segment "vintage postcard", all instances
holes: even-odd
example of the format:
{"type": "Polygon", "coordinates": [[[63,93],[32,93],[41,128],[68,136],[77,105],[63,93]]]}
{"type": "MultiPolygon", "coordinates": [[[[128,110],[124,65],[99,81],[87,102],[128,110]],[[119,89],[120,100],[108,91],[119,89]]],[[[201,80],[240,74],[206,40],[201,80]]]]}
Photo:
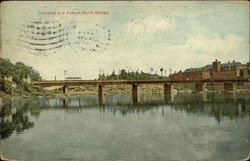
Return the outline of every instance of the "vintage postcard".
{"type": "Polygon", "coordinates": [[[34,161],[39,160],[67,161],[71,160],[84,161],[191,161],[212,160],[228,161],[249,160],[250,148],[250,76],[249,31],[249,1],[243,1],[21,1],[3,1],[1,5],[1,24],[0,79],[0,160],[34,161]]]}

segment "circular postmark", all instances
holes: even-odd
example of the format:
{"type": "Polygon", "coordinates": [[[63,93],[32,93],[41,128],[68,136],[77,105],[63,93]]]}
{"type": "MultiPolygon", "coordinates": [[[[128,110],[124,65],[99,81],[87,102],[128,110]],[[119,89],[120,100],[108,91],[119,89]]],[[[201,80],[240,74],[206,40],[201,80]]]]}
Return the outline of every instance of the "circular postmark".
{"type": "Polygon", "coordinates": [[[55,53],[57,53],[59,49],[66,47],[64,46],[69,46],[71,51],[73,52],[86,54],[97,53],[101,53],[109,47],[111,39],[111,31],[107,27],[94,23],[72,21],[68,23],[61,23],[58,21],[52,21],[42,20],[40,21],[30,21],[25,23],[21,25],[20,32],[18,39],[19,45],[28,52],[34,55],[49,55],[55,53]]]}
{"type": "Polygon", "coordinates": [[[66,27],[57,21],[29,21],[22,25],[21,26],[20,33],[18,39],[19,45],[26,49],[29,53],[37,55],[47,55],[51,53],[56,53],[57,49],[61,48],[64,46],[69,44],[68,38],[69,34],[67,30],[66,31],[66,27]]]}

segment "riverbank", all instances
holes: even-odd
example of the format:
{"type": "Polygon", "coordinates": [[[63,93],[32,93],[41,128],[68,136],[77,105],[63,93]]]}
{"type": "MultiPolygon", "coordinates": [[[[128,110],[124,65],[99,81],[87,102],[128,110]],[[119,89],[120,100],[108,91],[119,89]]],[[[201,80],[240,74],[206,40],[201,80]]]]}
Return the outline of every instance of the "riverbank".
{"type": "MultiPolygon", "coordinates": [[[[82,86],[69,86],[68,89],[67,94],[69,95],[86,94],[97,93],[98,91],[98,86],[92,85],[86,85],[82,86]]],[[[131,85],[105,85],[103,88],[103,93],[109,94],[110,93],[115,93],[113,94],[122,93],[131,93],[132,88],[131,85]]],[[[138,85],[138,93],[163,93],[164,89],[164,86],[160,84],[150,84],[148,85],[138,85]]],[[[193,92],[195,88],[193,83],[186,83],[184,84],[175,84],[174,83],[172,92],[175,93],[180,92],[187,93],[191,93],[193,92]]],[[[64,95],[62,91],[63,91],[63,87],[61,86],[54,86],[50,87],[46,87],[45,89],[49,91],[54,95],[56,96],[60,96],[64,95]]],[[[222,91],[224,90],[224,85],[222,84],[217,84],[214,86],[207,86],[203,92],[222,91]]],[[[250,85],[248,84],[244,86],[242,85],[237,85],[235,91],[250,91],[250,85]]]]}
{"type": "MultiPolygon", "coordinates": [[[[90,85],[85,85],[83,86],[69,86],[68,89],[68,94],[82,94],[87,93],[85,94],[96,93],[98,90],[98,86],[90,85]]],[[[132,89],[131,85],[105,85],[103,88],[103,92],[106,93],[130,93],[132,89]]],[[[138,92],[141,93],[159,93],[163,91],[163,85],[138,85],[138,92]]],[[[51,87],[46,87],[45,89],[55,94],[62,94],[62,86],[55,86],[51,87]]]]}
{"type": "Polygon", "coordinates": [[[55,96],[52,91],[41,88],[43,87],[38,87],[31,84],[28,84],[24,86],[26,87],[20,87],[20,86],[9,88],[11,89],[7,92],[2,90],[0,90],[0,97],[3,98],[16,98],[20,97],[25,98],[29,97],[44,96],[55,96]]]}
{"type": "MultiPolygon", "coordinates": [[[[7,92],[0,91],[0,97],[5,98],[26,97],[46,96],[47,97],[59,96],[63,96],[63,87],[61,86],[56,86],[46,87],[44,88],[31,85],[29,85],[29,87],[25,90],[23,89],[17,93],[11,94],[5,93],[7,92]]],[[[98,86],[96,85],[85,85],[83,86],[70,86],[69,85],[67,94],[70,95],[86,94],[90,94],[97,93],[98,91],[98,86]]],[[[109,94],[110,93],[115,93],[113,94],[122,93],[130,93],[132,89],[131,85],[105,85],[103,88],[103,93],[109,94]]],[[[148,85],[138,85],[138,93],[163,93],[164,89],[163,85],[159,84],[150,84],[148,85]]],[[[175,93],[180,92],[187,93],[191,93],[193,92],[195,87],[193,83],[186,83],[184,84],[175,84],[174,83],[172,92],[175,93]]],[[[204,92],[221,91],[223,91],[224,87],[223,84],[217,84],[213,86],[206,86],[204,92]]],[[[250,84],[245,84],[247,85],[237,85],[235,91],[250,91],[250,84]]]]}

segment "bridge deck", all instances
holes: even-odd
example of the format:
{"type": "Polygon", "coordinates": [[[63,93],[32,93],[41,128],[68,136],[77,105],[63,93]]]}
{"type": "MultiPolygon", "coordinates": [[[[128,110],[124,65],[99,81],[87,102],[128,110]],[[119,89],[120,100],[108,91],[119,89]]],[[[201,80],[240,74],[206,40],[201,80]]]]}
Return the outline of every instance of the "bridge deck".
{"type": "Polygon", "coordinates": [[[209,79],[191,80],[181,80],[163,79],[145,80],[73,80],[60,80],[54,81],[50,80],[46,81],[35,81],[31,82],[35,85],[42,86],[59,86],[68,85],[72,86],[83,85],[100,85],[98,84],[105,85],[116,85],[129,84],[127,85],[136,84],[155,84],[174,83],[192,83],[198,82],[205,83],[224,82],[250,82],[250,79],[246,78],[236,78],[234,79],[209,79]]]}

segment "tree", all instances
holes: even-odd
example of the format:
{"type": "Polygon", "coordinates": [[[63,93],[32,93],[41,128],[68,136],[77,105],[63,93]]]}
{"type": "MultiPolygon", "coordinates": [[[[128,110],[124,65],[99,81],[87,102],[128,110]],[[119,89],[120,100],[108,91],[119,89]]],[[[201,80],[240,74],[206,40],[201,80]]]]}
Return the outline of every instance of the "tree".
{"type": "Polygon", "coordinates": [[[37,81],[42,80],[42,77],[41,77],[39,72],[32,68],[33,67],[28,66],[21,62],[17,62],[14,66],[15,67],[13,80],[18,83],[23,82],[21,81],[25,78],[31,78],[33,80],[37,81]]]}
{"type": "Polygon", "coordinates": [[[12,63],[9,61],[11,60],[5,59],[0,58],[0,75],[3,80],[5,77],[9,77],[13,75],[14,67],[12,63]]]}
{"type": "Polygon", "coordinates": [[[23,79],[26,78],[30,78],[35,81],[42,80],[42,77],[41,77],[39,72],[34,69],[30,66],[28,66],[21,62],[17,62],[14,66],[8,59],[4,59],[0,58],[0,76],[3,80],[5,77],[9,77],[12,76],[13,81],[17,83],[18,84],[22,83],[23,79]]]}
{"type": "Polygon", "coordinates": [[[160,68],[161,76],[163,76],[162,71],[163,73],[163,68],[160,68]]]}

